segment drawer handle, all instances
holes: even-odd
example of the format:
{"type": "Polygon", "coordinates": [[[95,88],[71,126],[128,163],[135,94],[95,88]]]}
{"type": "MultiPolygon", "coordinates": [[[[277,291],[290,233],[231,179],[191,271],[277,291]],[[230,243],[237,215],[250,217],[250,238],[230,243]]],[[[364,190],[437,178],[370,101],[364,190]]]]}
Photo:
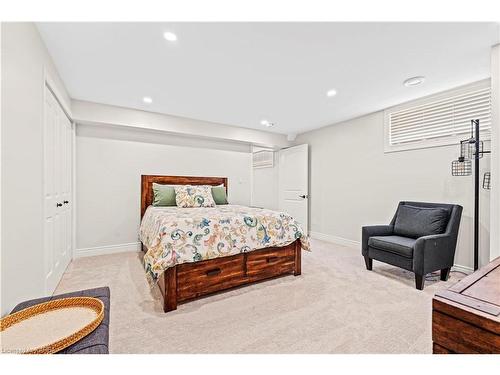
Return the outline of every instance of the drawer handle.
{"type": "Polygon", "coordinates": [[[270,263],[275,261],[279,258],[276,256],[272,256],[274,257],[270,257],[266,258],[267,263],[270,263]]]}
{"type": "Polygon", "coordinates": [[[220,274],[221,273],[221,269],[220,268],[217,268],[213,269],[206,271],[206,275],[209,276],[215,276],[220,274]]]}

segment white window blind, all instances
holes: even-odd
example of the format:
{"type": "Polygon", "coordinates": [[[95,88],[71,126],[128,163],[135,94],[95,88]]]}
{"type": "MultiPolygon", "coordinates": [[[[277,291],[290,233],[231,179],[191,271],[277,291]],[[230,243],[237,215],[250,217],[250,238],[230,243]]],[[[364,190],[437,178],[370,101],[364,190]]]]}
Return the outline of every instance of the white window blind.
{"type": "Polygon", "coordinates": [[[490,132],[491,126],[491,90],[489,86],[464,91],[457,95],[451,94],[436,100],[426,102],[425,104],[409,107],[388,113],[389,146],[399,146],[412,145],[426,147],[425,142],[439,142],[440,140],[451,139],[470,133],[470,121],[475,118],[480,120],[481,132],[490,132]]]}

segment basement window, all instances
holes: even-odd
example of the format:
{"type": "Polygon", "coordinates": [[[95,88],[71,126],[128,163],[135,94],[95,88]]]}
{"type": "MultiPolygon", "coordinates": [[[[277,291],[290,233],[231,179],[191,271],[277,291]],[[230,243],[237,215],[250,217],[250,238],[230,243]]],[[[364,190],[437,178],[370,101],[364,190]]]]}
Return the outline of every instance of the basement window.
{"type": "Polygon", "coordinates": [[[472,119],[480,119],[481,139],[489,141],[491,129],[491,94],[490,79],[420,99],[384,110],[384,152],[391,152],[448,145],[457,143],[470,134],[470,124],[472,119]]]}

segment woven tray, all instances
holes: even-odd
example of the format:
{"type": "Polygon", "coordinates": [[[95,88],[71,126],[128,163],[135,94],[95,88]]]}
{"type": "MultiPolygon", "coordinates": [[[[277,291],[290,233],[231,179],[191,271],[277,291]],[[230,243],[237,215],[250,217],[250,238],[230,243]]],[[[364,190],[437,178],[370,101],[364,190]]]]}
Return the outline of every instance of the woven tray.
{"type": "Polygon", "coordinates": [[[53,300],[27,308],[2,318],[0,322],[0,340],[1,352],[6,353],[43,354],[55,353],[73,344],[89,334],[98,327],[104,316],[104,304],[100,299],[89,297],[72,297],[53,300]]]}

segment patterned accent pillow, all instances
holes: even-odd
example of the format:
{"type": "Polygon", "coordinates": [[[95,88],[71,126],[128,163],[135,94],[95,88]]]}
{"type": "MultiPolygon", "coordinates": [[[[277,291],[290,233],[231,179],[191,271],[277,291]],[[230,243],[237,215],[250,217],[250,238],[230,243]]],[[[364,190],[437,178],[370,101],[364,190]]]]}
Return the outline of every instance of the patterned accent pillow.
{"type": "Polygon", "coordinates": [[[203,185],[181,185],[175,186],[176,202],[177,206],[182,208],[203,207],[215,207],[215,203],[212,194],[211,186],[203,185]]]}

